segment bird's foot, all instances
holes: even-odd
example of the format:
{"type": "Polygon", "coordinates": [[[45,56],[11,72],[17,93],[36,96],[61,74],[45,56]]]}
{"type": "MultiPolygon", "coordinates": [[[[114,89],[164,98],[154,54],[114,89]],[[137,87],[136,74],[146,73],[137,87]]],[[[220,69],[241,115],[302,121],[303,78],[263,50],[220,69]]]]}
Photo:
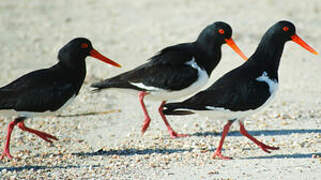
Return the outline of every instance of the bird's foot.
{"type": "Polygon", "coordinates": [[[275,147],[269,146],[258,140],[254,137],[248,133],[243,124],[240,121],[239,125],[240,123],[240,133],[248,138],[252,141],[264,151],[268,153],[270,153],[272,152],[268,150],[278,150],[279,148],[280,147],[275,147]]]}
{"type": "Polygon", "coordinates": [[[177,134],[175,131],[171,130],[173,131],[169,131],[169,133],[171,137],[171,138],[175,139],[176,138],[183,137],[187,137],[191,135],[185,134],[177,134]]]}
{"type": "Polygon", "coordinates": [[[52,143],[52,140],[58,140],[58,138],[54,136],[44,132],[29,128],[30,127],[25,126],[24,122],[22,122],[24,121],[20,122],[19,121],[18,126],[21,130],[26,131],[30,133],[32,133],[38,136],[44,140],[50,143],[52,143]]]}
{"type": "Polygon", "coordinates": [[[217,151],[212,155],[212,159],[216,159],[217,156],[219,159],[226,160],[230,160],[234,158],[222,155],[221,151],[217,151]]]}
{"type": "Polygon", "coordinates": [[[271,150],[277,150],[280,148],[278,147],[269,146],[267,145],[262,143],[262,144],[257,145],[264,151],[268,153],[271,153],[270,149],[271,150]]]}
{"type": "Polygon", "coordinates": [[[58,138],[54,136],[44,132],[38,131],[37,133],[33,133],[35,134],[44,140],[50,143],[53,143],[52,140],[58,140],[58,138]]]}
{"type": "Polygon", "coordinates": [[[8,150],[5,150],[0,157],[0,161],[1,160],[5,157],[8,157],[9,159],[13,159],[13,157],[8,150]]]}

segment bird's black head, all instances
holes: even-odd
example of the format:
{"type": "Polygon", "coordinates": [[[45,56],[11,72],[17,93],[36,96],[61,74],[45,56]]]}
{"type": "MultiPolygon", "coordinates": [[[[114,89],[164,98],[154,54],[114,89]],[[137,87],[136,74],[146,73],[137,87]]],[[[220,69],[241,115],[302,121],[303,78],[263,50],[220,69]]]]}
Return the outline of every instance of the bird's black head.
{"type": "Polygon", "coordinates": [[[219,48],[224,44],[226,43],[237,53],[245,60],[247,60],[247,58],[237,46],[234,42],[232,38],[232,30],[231,26],[224,22],[218,21],[219,22],[215,22],[212,24],[207,26],[200,34],[197,40],[197,42],[205,46],[210,47],[219,48]]]}
{"type": "Polygon", "coordinates": [[[285,42],[291,40],[291,36],[295,35],[295,31],[296,32],[294,24],[288,21],[279,21],[270,28],[267,32],[270,36],[273,36],[273,38],[278,40],[279,41],[283,41],[285,42]]]}
{"type": "Polygon", "coordinates": [[[72,59],[83,60],[88,56],[90,55],[90,52],[93,48],[91,43],[88,39],[84,38],[75,38],[69,42],[63,47],[59,50],[58,56],[59,60],[67,60],[72,59]]]}
{"type": "Polygon", "coordinates": [[[106,63],[108,63],[117,67],[121,67],[120,65],[113,61],[100,54],[99,52],[94,49],[91,43],[88,39],[84,38],[75,38],[69,42],[63,47],[59,50],[58,57],[59,61],[69,66],[74,66],[78,64],[84,63],[84,61],[87,56],[91,56],[102,61],[106,63]]]}
{"type": "Polygon", "coordinates": [[[281,21],[280,21],[275,24],[267,31],[265,36],[269,37],[270,38],[275,42],[279,42],[283,44],[288,41],[293,41],[309,51],[314,54],[319,54],[300,38],[296,33],[296,29],[293,23],[283,20],[281,21]]]}
{"type": "Polygon", "coordinates": [[[218,45],[221,45],[226,43],[225,39],[230,39],[232,35],[232,30],[231,26],[226,23],[218,21],[219,22],[214,22],[214,23],[207,26],[200,34],[198,38],[199,41],[211,42],[215,41],[218,45]]]}

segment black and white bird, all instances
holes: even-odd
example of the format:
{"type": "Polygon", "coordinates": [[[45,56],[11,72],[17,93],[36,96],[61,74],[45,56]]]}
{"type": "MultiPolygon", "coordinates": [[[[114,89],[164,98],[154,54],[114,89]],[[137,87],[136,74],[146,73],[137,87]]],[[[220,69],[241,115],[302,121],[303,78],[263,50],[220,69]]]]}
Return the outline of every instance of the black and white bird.
{"type": "Polygon", "coordinates": [[[308,45],[300,38],[296,35],[295,27],[291,22],[285,21],[280,21],[275,24],[265,33],[254,54],[242,65],[224,75],[207,89],[198,93],[192,97],[180,103],[171,103],[165,104],[164,113],[168,115],[190,114],[194,112],[213,118],[228,121],[224,128],[219,145],[213,157],[217,156],[222,159],[229,159],[229,157],[223,156],[221,152],[225,136],[226,136],[232,123],[237,120],[240,126],[240,133],[248,138],[260,147],[264,152],[269,152],[280,148],[266,145],[259,141],[248,133],[244,127],[243,122],[243,118],[260,110],[270,102],[275,95],[278,88],[278,67],[285,43],[290,40],[295,42],[314,54],[318,53],[308,45]]]}
{"type": "Polygon", "coordinates": [[[146,108],[143,100],[145,96],[152,100],[163,101],[159,107],[159,112],[172,138],[186,136],[183,134],[177,134],[170,126],[162,112],[163,106],[167,100],[177,99],[194,93],[207,83],[211,73],[221,59],[221,46],[226,43],[237,53],[244,59],[247,59],[243,53],[239,49],[231,38],[232,34],[232,28],[227,24],[223,22],[216,22],[207,26],[200,34],[196,41],[191,43],[185,43],[167,47],[162,50],[156,55],[150,58],[149,62],[139,66],[129,71],[116,76],[91,85],[96,90],[100,90],[110,88],[118,88],[138,91],[139,99],[141,105],[144,113],[145,119],[142,129],[143,134],[149,126],[151,120],[146,108]]]}
{"type": "Polygon", "coordinates": [[[52,142],[52,140],[58,140],[55,136],[36,130],[29,128],[24,124],[24,119],[39,115],[46,115],[58,112],[67,105],[77,96],[85,78],[86,74],[86,68],[85,59],[87,56],[91,56],[111,65],[118,67],[121,65],[105,57],[93,48],[91,42],[85,38],[75,38],[60,49],[58,56],[59,62],[50,68],[38,70],[24,75],[5,86],[0,89],[0,115],[13,116],[18,115],[8,126],[7,139],[1,159],[5,157],[12,159],[10,152],[10,142],[11,134],[15,125],[17,125],[20,129],[34,134],[48,142],[52,142]]]}

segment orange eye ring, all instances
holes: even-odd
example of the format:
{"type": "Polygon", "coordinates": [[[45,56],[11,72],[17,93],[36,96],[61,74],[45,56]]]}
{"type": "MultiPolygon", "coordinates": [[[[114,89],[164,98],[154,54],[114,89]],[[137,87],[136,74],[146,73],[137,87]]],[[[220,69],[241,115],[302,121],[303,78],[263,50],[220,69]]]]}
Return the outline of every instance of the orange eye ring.
{"type": "Polygon", "coordinates": [[[81,48],[88,48],[89,45],[86,43],[82,43],[81,46],[81,48]]]}
{"type": "Polygon", "coordinates": [[[287,32],[289,29],[287,26],[285,26],[281,29],[283,29],[283,31],[287,32]]]}
{"type": "Polygon", "coordinates": [[[217,31],[221,34],[224,34],[226,32],[222,29],[220,29],[217,31]]]}

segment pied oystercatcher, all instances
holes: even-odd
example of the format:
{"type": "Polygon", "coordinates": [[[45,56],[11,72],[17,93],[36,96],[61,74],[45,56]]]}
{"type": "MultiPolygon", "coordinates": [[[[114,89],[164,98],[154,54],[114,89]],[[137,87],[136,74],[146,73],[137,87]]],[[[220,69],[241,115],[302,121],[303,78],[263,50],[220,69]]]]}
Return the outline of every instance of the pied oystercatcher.
{"type": "Polygon", "coordinates": [[[278,88],[278,68],[284,45],[287,41],[292,40],[314,54],[318,53],[296,35],[295,27],[291,22],[285,21],[280,21],[272,26],[264,35],[255,52],[244,64],[225,74],[207,89],[198,93],[192,97],[180,103],[171,103],[165,104],[164,113],[169,115],[190,114],[194,112],[218,119],[228,120],[223,130],[221,139],[218,147],[213,155],[213,158],[217,156],[222,159],[229,159],[229,157],[223,156],[221,152],[224,139],[227,134],[232,123],[237,119],[240,126],[240,133],[248,138],[256,144],[264,151],[269,153],[269,150],[276,150],[280,148],[272,147],[264,144],[249,134],[244,127],[243,122],[243,118],[258,111],[268,104],[275,95],[278,88]]]}
{"type": "Polygon", "coordinates": [[[75,38],[60,49],[58,56],[59,62],[55,65],[47,69],[43,69],[31,72],[17,79],[0,89],[0,114],[9,116],[18,115],[8,126],[7,139],[1,159],[6,156],[11,159],[13,159],[9,151],[11,134],[15,125],[17,125],[21,130],[30,132],[51,143],[51,140],[58,140],[56,137],[46,133],[26,127],[24,123],[24,119],[39,115],[44,115],[54,113],[60,110],[68,104],[78,93],[85,78],[86,70],[85,57],[90,56],[120,68],[120,65],[113,61],[105,57],[93,48],[91,42],[85,38],[75,38]]]}
{"type": "Polygon", "coordinates": [[[163,101],[159,107],[159,112],[172,138],[178,137],[187,135],[181,134],[177,134],[170,126],[162,112],[164,103],[170,99],[175,99],[190,95],[200,89],[208,80],[211,73],[221,59],[221,46],[226,43],[243,58],[247,59],[243,53],[239,49],[231,38],[232,34],[232,30],[230,26],[223,22],[216,22],[207,26],[200,34],[197,40],[191,43],[185,43],[167,47],[162,50],[156,55],[150,58],[148,62],[132,70],[91,85],[96,90],[100,90],[108,88],[118,88],[139,91],[139,100],[145,116],[145,120],[141,130],[143,134],[149,126],[151,120],[148,113],[143,100],[145,96],[153,100],[163,101]]]}

